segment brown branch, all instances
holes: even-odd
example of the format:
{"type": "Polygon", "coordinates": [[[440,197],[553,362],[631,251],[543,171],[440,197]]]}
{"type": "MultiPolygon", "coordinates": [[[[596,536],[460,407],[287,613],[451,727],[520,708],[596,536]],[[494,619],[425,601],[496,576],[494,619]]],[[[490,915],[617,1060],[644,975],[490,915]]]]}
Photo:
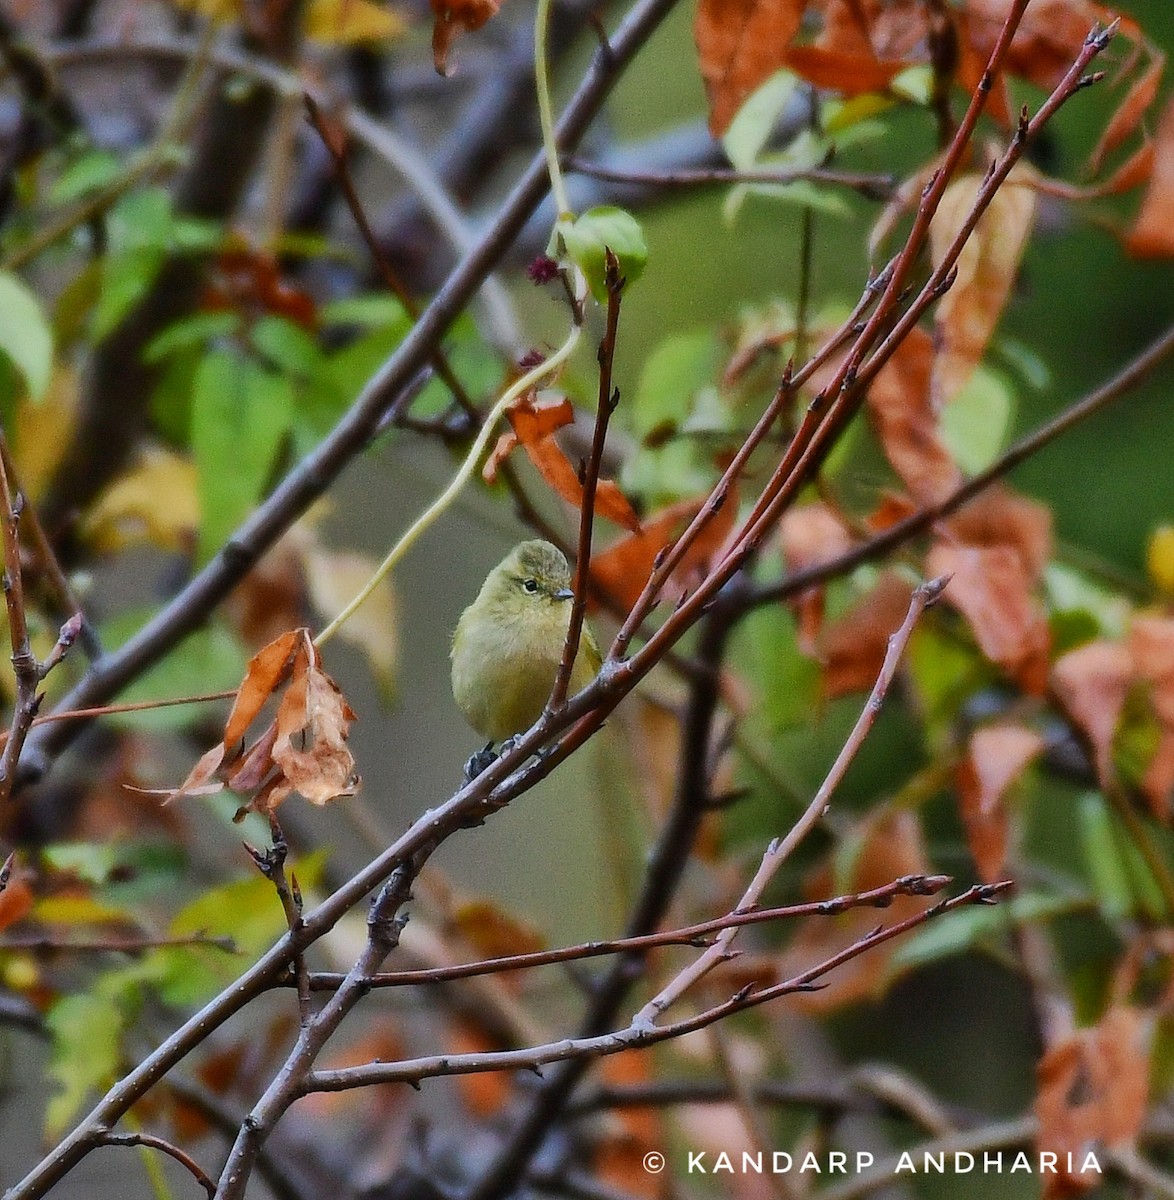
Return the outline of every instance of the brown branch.
{"type": "MultiPolygon", "coordinates": [[[[23,528],[28,534],[42,571],[47,579],[57,607],[56,617],[62,621],[81,613],[79,643],[91,662],[102,656],[102,647],[96,629],[85,615],[83,608],[60,564],[37,515],[35,505],[25,502],[21,515],[23,528]]],[[[0,461],[14,493],[23,494],[16,468],[6,437],[0,429],[0,461]]]]}
{"type": "Polygon", "coordinates": [[[232,937],[197,934],[179,937],[122,937],[61,939],[46,935],[9,935],[0,936],[0,950],[25,950],[49,953],[114,953],[137,954],[158,948],[193,946],[212,947],[231,954],[238,954],[239,950],[232,937]]]}
{"type": "Polygon", "coordinates": [[[726,185],[742,183],[783,185],[799,181],[806,181],[846,187],[871,200],[885,201],[891,198],[897,186],[897,180],[890,174],[866,174],[836,171],[825,167],[784,170],[739,170],[720,167],[650,171],[613,169],[590,161],[572,157],[565,162],[566,170],[606,182],[661,188],[683,188],[726,185]]]}
{"type": "Polygon", "coordinates": [[[562,656],[546,711],[548,715],[564,704],[580,641],[589,589],[588,582],[596,495],[609,420],[619,402],[619,390],[612,387],[613,369],[623,288],[626,281],[620,274],[619,261],[610,248],[605,246],[605,281],[607,300],[606,328],[598,352],[599,376],[596,418],[591,448],[583,473],[578,538],[574,577],[572,607],[562,656]]]}

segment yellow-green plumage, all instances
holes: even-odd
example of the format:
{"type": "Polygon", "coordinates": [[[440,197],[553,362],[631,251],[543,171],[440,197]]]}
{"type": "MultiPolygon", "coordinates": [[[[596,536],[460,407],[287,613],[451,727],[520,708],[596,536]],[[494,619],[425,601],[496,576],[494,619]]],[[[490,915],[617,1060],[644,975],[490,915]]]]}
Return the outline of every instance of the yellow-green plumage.
{"type": "MultiPolygon", "coordinates": [[[[454,632],[452,648],[452,686],[456,703],[474,730],[497,742],[527,729],[538,719],[551,693],[563,652],[571,611],[571,572],[565,556],[549,542],[534,540],[521,543],[488,575],[476,600],[463,613],[454,632]]],[[[599,648],[589,628],[584,624],[567,694],[574,695],[593,679],[602,664],[599,648]]]]}

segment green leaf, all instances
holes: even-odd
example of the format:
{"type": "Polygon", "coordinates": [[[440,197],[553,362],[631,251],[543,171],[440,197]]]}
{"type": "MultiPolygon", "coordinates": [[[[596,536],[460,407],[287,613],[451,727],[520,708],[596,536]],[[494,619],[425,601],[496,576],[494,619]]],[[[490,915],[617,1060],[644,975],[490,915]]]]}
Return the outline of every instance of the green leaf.
{"type": "Polygon", "coordinates": [[[90,336],[95,343],[100,342],[112,333],[147,294],[162,267],[165,257],[164,251],[151,247],[143,247],[109,255],[103,261],[101,287],[91,320],[90,336]]]}
{"type": "Polygon", "coordinates": [[[319,320],[324,325],[348,325],[366,328],[395,327],[406,329],[410,322],[402,303],[393,296],[379,292],[336,299],[325,304],[319,310],[319,320]]]}
{"type": "Polygon", "coordinates": [[[143,360],[148,363],[157,363],[175,352],[202,345],[213,339],[233,333],[241,324],[241,315],[230,311],[198,313],[182,318],[168,326],[149,343],[143,353],[143,360]]]}
{"type": "Polygon", "coordinates": [[[1003,448],[1015,412],[1014,396],[1008,383],[1002,375],[980,365],[972,374],[966,386],[942,408],[940,425],[942,439],[955,461],[970,475],[977,474],[991,464],[1003,448]]]}
{"type": "Polygon", "coordinates": [[[772,75],[751,94],[742,105],[722,137],[723,148],[732,165],[739,170],[746,170],[756,165],[759,155],[769,140],[780,117],[788,107],[798,85],[798,79],[791,71],[781,70],[772,75]]]}
{"type": "Polygon", "coordinates": [[[680,428],[689,414],[694,397],[701,388],[712,381],[718,362],[718,348],[714,335],[708,329],[670,335],[660,342],[644,362],[630,410],[634,431],[644,443],[655,444],[680,428]]]}
{"type": "Polygon", "coordinates": [[[51,376],[53,360],[53,341],[50,329],[37,299],[20,278],[11,272],[0,271],[0,349],[11,361],[22,375],[30,397],[35,401],[43,397],[51,376]]]}
{"type": "Polygon", "coordinates": [[[251,332],[252,345],[279,370],[295,377],[311,375],[320,368],[324,360],[324,355],[315,338],[300,325],[284,317],[268,315],[256,322],[251,332]]]}
{"type": "Polygon", "coordinates": [[[1051,562],[1044,569],[1044,583],[1049,611],[1053,614],[1083,614],[1092,619],[1099,634],[1112,639],[1122,638],[1131,614],[1131,605],[1125,598],[1093,582],[1080,571],[1061,563],[1051,562]]]}
{"type": "Polygon", "coordinates": [[[267,370],[252,361],[223,352],[215,352],[203,358],[193,384],[191,443],[198,474],[198,491],[201,507],[201,524],[198,549],[201,562],[215,553],[253,507],[271,476],[278,450],[290,426],[293,404],[291,381],[267,370]]]}
{"type": "Polygon", "coordinates": [[[74,874],[81,880],[96,884],[103,884],[119,864],[121,860],[120,848],[112,844],[84,842],[53,843],[42,850],[44,860],[57,870],[74,874]]]}
{"type": "Polygon", "coordinates": [[[618,260],[620,273],[630,286],[642,274],[647,262],[648,252],[641,226],[626,210],[613,206],[599,206],[589,210],[571,222],[559,225],[556,230],[569,256],[582,271],[595,298],[602,303],[606,302],[606,250],[610,249],[618,260]]]}
{"type": "MultiPolygon", "coordinates": [[[[184,907],[171,922],[168,934],[177,938],[199,935],[231,938],[238,953],[233,955],[213,946],[175,946],[162,948],[151,955],[161,996],[168,1003],[179,1006],[196,1003],[239,975],[241,961],[252,962],[267,950],[288,927],[272,883],[257,874],[213,888],[184,907]]],[[[326,854],[320,850],[287,867],[306,893],[320,882],[326,854]]]]}
{"type": "Polygon", "coordinates": [[[838,193],[807,180],[797,180],[786,184],[737,184],[731,188],[723,204],[722,215],[727,224],[733,224],[748,196],[757,196],[792,204],[796,204],[839,218],[851,217],[853,211],[850,204],[838,193]]]}
{"type": "Polygon", "coordinates": [[[64,205],[110,184],[120,173],[120,160],[115,154],[104,150],[94,150],[84,154],[67,167],[55,182],[49,192],[49,198],[52,203],[64,205]]]}
{"type": "MultiPolygon", "coordinates": [[[[140,676],[117,696],[120,702],[131,703],[188,696],[228,690],[239,685],[249,654],[232,631],[219,624],[213,624],[188,636],[176,650],[140,676]]],[[[107,720],[121,728],[156,731],[172,731],[189,727],[193,722],[206,719],[209,709],[207,704],[179,705],[124,714],[113,714],[107,720]]],[[[102,624],[101,631],[104,644],[114,649],[130,638],[154,614],[134,609],[102,624]]]]}
{"type": "Polygon", "coordinates": [[[64,997],[56,1002],[46,1015],[46,1023],[52,1039],[52,1051],[48,1068],[48,1078],[60,1089],[48,1103],[45,1118],[46,1136],[56,1138],[66,1129],[90,1091],[105,1090],[114,1076],[119,1063],[121,1034],[124,1026],[124,1011],[115,1000],[95,990],[64,997]]]}
{"type": "Polygon", "coordinates": [[[1130,917],[1134,911],[1134,893],[1121,850],[1122,840],[1111,813],[1102,796],[1094,791],[1086,791],[1077,799],[1077,815],[1085,859],[1094,892],[1100,908],[1107,918],[1115,921],[1130,917]]]}

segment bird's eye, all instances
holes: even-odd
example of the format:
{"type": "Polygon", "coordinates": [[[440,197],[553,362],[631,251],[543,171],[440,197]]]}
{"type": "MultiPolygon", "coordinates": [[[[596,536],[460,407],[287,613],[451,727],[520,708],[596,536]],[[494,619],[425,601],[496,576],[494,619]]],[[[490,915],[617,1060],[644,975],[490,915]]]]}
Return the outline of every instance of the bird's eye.
{"type": "Polygon", "coordinates": [[[539,588],[537,581],[531,577],[523,581],[523,588],[527,593],[534,594],[538,592],[539,588]]]}

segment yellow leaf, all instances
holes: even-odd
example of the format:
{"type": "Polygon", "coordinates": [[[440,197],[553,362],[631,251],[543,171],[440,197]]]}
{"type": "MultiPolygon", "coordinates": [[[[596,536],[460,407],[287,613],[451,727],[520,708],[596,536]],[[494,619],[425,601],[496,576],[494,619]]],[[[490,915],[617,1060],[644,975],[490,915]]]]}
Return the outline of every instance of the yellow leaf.
{"type": "Polygon", "coordinates": [[[311,0],[306,16],[305,32],[309,38],[331,44],[352,44],[363,41],[395,38],[406,30],[406,21],[399,13],[367,0],[311,0]]]}
{"type": "MultiPolygon", "coordinates": [[[[386,576],[364,603],[339,629],[338,635],[360,649],[366,657],[385,696],[393,695],[398,658],[398,603],[390,577],[386,576]]],[[[367,582],[376,570],[376,562],[356,552],[329,551],[314,543],[305,550],[304,568],[312,602],[316,611],[328,618],[340,611],[367,582]]]]}
{"type": "Polygon", "coordinates": [[[1162,525],[1155,529],[1150,537],[1147,550],[1147,570],[1150,578],[1160,592],[1174,596],[1174,525],[1162,525]]]}
{"type": "Polygon", "coordinates": [[[82,524],[82,535],[97,553],[112,553],[145,542],[169,550],[189,550],[199,524],[199,506],[196,488],[196,468],[191,462],[169,451],[154,447],[144,452],[138,465],[109,485],[95,503],[82,524]]]}
{"type": "Polygon", "coordinates": [[[172,0],[176,7],[184,10],[194,12],[212,21],[225,20],[232,20],[240,15],[243,0],[172,0]]]}
{"type": "Polygon", "coordinates": [[[79,391],[76,373],[67,367],[59,367],[54,371],[45,395],[35,405],[26,399],[17,408],[13,434],[13,450],[23,490],[34,503],[42,496],[70,442],[74,426],[79,391]]]}

